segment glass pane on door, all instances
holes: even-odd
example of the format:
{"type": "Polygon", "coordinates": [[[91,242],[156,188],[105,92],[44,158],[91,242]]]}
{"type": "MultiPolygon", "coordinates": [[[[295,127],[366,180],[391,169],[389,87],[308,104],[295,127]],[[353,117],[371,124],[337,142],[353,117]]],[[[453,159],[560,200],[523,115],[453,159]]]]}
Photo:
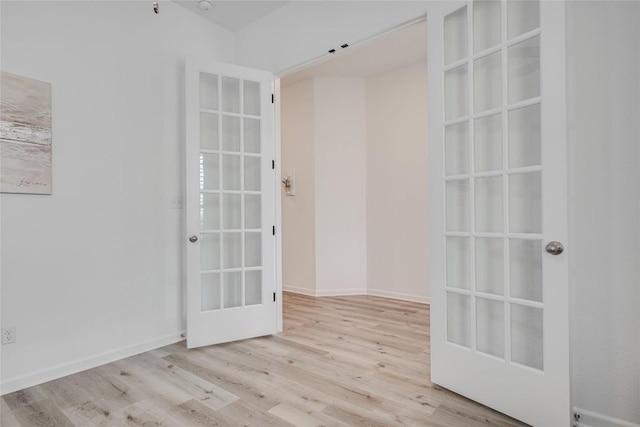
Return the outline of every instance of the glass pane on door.
{"type": "Polygon", "coordinates": [[[502,95],[502,64],[500,51],[478,59],[474,61],[474,112],[478,113],[495,108],[500,107],[502,95]]]}
{"type": "Polygon", "coordinates": [[[476,0],[473,5],[474,51],[477,52],[496,46],[501,42],[501,0],[476,0]]]}
{"type": "Polygon", "coordinates": [[[459,118],[468,115],[468,78],[467,65],[463,65],[446,72],[445,75],[445,117],[447,120],[459,118]]]}
{"type": "Polygon", "coordinates": [[[201,73],[200,80],[200,226],[201,311],[219,310],[263,303],[262,279],[263,269],[262,250],[263,228],[262,212],[261,97],[261,83],[232,77],[201,73]]]}
{"type": "Polygon", "coordinates": [[[529,367],[541,370],[543,369],[543,313],[542,309],[516,304],[511,304],[511,357],[512,361],[529,367]]]}
{"type": "Polygon", "coordinates": [[[508,52],[508,82],[509,102],[512,103],[540,96],[540,40],[538,36],[527,40],[509,47],[508,52]]]}
{"type": "Polygon", "coordinates": [[[465,174],[469,172],[469,145],[468,124],[464,122],[459,124],[448,126],[445,130],[445,172],[446,176],[465,174]]]}
{"type": "Polygon", "coordinates": [[[463,7],[457,11],[447,16],[444,23],[444,42],[446,47],[444,52],[445,64],[446,65],[466,57],[467,55],[467,8],[463,7]]]}
{"type": "Polygon", "coordinates": [[[517,1],[507,1],[508,19],[508,34],[509,38],[513,38],[539,27],[540,12],[539,11],[539,0],[521,0],[517,1]]]}
{"type": "Polygon", "coordinates": [[[218,104],[219,100],[218,93],[218,76],[216,75],[205,73],[200,73],[200,109],[217,110],[218,108],[218,104]]]}
{"type": "Polygon", "coordinates": [[[200,113],[200,133],[201,149],[218,150],[219,145],[218,124],[218,115],[209,113],[200,113]]]}
{"type": "Polygon", "coordinates": [[[496,114],[491,116],[476,119],[474,123],[474,147],[475,171],[478,172],[502,170],[503,164],[503,150],[502,127],[502,114],[496,114]]]}
{"type": "Polygon", "coordinates": [[[504,361],[542,370],[542,320],[545,312],[542,288],[542,173],[540,77],[540,42],[538,2],[475,0],[472,5],[472,26],[467,19],[467,8],[463,7],[445,18],[443,83],[444,97],[444,167],[446,271],[445,280],[447,320],[447,341],[504,361]],[[467,28],[473,32],[470,39],[460,39],[468,36],[467,28]],[[470,40],[473,53],[466,48],[470,40]]]}
{"type": "Polygon", "coordinates": [[[465,347],[471,347],[471,296],[454,293],[447,293],[447,305],[448,319],[447,337],[448,341],[465,347]]]}
{"type": "Polygon", "coordinates": [[[208,273],[201,275],[201,310],[206,311],[219,309],[221,307],[220,300],[220,273],[208,273]]]}
{"type": "Polygon", "coordinates": [[[504,303],[501,301],[483,298],[477,298],[476,303],[476,328],[477,350],[481,352],[501,358],[504,357],[504,303]]]}

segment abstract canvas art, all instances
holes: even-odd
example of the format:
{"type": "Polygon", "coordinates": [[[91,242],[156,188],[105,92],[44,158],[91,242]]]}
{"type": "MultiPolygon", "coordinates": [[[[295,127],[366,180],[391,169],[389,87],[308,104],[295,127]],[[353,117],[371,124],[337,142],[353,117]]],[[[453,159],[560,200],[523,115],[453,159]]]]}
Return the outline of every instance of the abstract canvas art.
{"type": "Polygon", "coordinates": [[[50,83],[43,82],[0,71],[0,192],[9,193],[42,194],[51,194],[52,188],[51,87],[50,83]]]}

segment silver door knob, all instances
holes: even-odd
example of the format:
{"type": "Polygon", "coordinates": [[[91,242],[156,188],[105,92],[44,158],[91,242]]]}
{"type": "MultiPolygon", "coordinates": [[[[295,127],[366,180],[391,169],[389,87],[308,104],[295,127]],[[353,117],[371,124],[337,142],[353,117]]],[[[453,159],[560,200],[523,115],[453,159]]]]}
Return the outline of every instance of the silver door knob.
{"type": "Polygon", "coordinates": [[[564,249],[564,247],[561,242],[555,241],[550,241],[545,247],[546,252],[553,255],[558,255],[562,253],[564,249]]]}
{"type": "Polygon", "coordinates": [[[189,237],[189,241],[193,243],[197,242],[198,238],[196,235],[192,235],[189,237]]]}

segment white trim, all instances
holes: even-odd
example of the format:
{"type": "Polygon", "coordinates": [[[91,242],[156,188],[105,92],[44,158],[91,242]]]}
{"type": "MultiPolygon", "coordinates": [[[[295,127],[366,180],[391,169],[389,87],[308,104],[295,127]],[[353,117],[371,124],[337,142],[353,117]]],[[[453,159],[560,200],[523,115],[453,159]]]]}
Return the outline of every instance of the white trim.
{"type": "Polygon", "coordinates": [[[152,350],[182,341],[185,331],[179,331],[150,341],[121,348],[74,361],[24,375],[19,376],[5,380],[0,385],[1,390],[0,395],[3,395],[37,385],[86,370],[152,350]]]}
{"type": "Polygon", "coordinates": [[[310,296],[317,296],[315,290],[313,289],[309,289],[290,286],[283,284],[283,292],[288,292],[293,293],[310,296]]]}
{"type": "Polygon", "coordinates": [[[640,424],[629,422],[602,414],[601,414],[576,407],[574,407],[573,412],[580,415],[580,420],[574,425],[577,427],[640,427],[640,424]]]}
{"type": "Polygon", "coordinates": [[[274,150],[275,172],[275,221],[276,231],[275,235],[276,251],[276,276],[275,291],[277,295],[276,322],[276,333],[281,333],[283,330],[283,318],[282,295],[283,288],[282,281],[283,264],[282,253],[282,220],[281,181],[282,177],[281,158],[281,90],[280,79],[275,77],[272,88],[274,99],[273,107],[274,109],[274,150]]]}
{"type": "Polygon", "coordinates": [[[367,289],[367,295],[395,299],[406,301],[421,303],[425,304],[430,305],[430,297],[420,296],[411,294],[401,293],[383,290],[371,289],[367,289]]]}
{"type": "MultiPolygon", "coordinates": [[[[330,59],[342,56],[346,54],[344,49],[331,53],[324,53],[314,58],[279,71],[273,74],[278,78],[284,78],[303,70],[320,64],[330,59]]],[[[410,20],[406,21],[382,31],[351,42],[349,45],[352,49],[356,46],[360,47],[379,38],[387,35],[393,32],[407,27],[411,25],[426,21],[425,13],[420,15],[410,20]]]]}
{"type": "Polygon", "coordinates": [[[364,296],[364,295],[381,297],[401,300],[426,304],[430,305],[430,298],[422,296],[374,289],[356,289],[330,290],[318,291],[313,289],[309,289],[283,285],[283,291],[293,293],[309,296],[318,297],[345,296],[364,296]]]}
{"type": "Polygon", "coordinates": [[[353,289],[327,290],[316,291],[316,296],[320,297],[335,296],[348,296],[367,295],[367,289],[355,288],[353,289]]]}

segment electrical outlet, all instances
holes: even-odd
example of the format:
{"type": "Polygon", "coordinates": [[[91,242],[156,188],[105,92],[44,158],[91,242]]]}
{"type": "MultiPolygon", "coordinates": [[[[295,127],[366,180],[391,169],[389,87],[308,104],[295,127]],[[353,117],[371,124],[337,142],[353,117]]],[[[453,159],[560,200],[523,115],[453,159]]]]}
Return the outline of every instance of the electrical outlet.
{"type": "Polygon", "coordinates": [[[14,326],[15,327],[3,328],[2,329],[2,345],[7,344],[15,343],[16,341],[16,327],[14,326]]]}

